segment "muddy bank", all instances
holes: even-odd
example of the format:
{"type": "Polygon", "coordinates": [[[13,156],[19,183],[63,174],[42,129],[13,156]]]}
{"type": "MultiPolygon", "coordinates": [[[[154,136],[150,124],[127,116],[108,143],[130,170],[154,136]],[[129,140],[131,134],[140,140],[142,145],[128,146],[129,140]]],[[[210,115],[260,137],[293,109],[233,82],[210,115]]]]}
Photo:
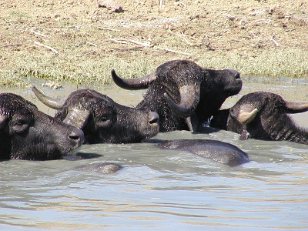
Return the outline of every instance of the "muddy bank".
{"type": "Polygon", "coordinates": [[[110,83],[110,69],[115,68],[121,74],[130,77],[146,74],[165,61],[176,59],[190,59],[205,67],[212,68],[224,68],[231,67],[241,72],[243,76],[268,76],[277,77],[286,76],[294,78],[308,78],[308,42],[306,36],[308,28],[308,3],[302,0],[242,1],[226,2],[222,0],[216,1],[197,1],[193,0],[165,1],[161,7],[158,0],[142,1],[123,0],[113,1],[122,6],[124,12],[116,13],[98,6],[95,0],[75,1],[56,1],[48,2],[41,0],[31,1],[23,0],[17,1],[5,0],[0,3],[0,32],[1,51],[0,58],[0,86],[26,86],[29,78],[37,78],[59,82],[68,81],[81,84],[103,84],[110,83]]]}

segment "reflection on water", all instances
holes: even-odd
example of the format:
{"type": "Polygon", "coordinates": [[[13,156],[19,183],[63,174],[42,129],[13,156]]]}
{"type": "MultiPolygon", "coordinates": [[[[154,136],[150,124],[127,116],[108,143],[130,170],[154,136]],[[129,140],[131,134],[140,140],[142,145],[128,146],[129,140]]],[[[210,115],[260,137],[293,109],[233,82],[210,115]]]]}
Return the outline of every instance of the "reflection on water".
{"type": "MultiPolygon", "coordinates": [[[[304,145],[287,142],[275,142],[251,140],[245,141],[238,140],[238,134],[222,131],[214,133],[193,135],[185,131],[168,133],[160,134],[154,139],[192,139],[196,138],[215,139],[235,144],[249,154],[251,162],[235,168],[229,167],[188,153],[169,150],[161,150],[152,143],[130,144],[110,144],[86,145],[78,150],[80,155],[94,158],[73,161],[67,160],[60,160],[40,162],[14,160],[10,161],[0,162],[1,173],[0,178],[0,230],[148,230],[264,230],[308,230],[308,147],[304,145]],[[104,162],[120,163],[124,168],[113,174],[103,174],[99,171],[93,171],[92,167],[104,162]]],[[[307,85],[289,86],[288,90],[267,84],[258,89],[259,84],[248,84],[243,93],[263,89],[281,91],[281,95],[286,96],[292,92],[297,92],[299,100],[307,100],[307,85]]],[[[135,105],[141,97],[141,92],[118,91],[102,89],[117,101],[127,104],[135,105]]],[[[307,113],[302,113],[296,121],[306,127],[308,123],[307,113]]],[[[33,101],[29,91],[22,91],[23,95],[33,101]]],[[[234,97],[225,104],[229,107],[238,97],[234,97]]],[[[67,95],[67,91],[62,90],[59,95],[67,95]]],[[[39,107],[44,108],[38,103],[39,107]]]]}

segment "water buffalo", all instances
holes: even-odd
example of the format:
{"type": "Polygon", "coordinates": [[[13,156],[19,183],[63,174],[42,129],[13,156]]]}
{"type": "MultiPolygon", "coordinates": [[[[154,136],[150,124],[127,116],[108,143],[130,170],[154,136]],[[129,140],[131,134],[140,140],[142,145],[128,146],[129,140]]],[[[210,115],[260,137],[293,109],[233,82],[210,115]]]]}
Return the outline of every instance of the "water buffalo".
{"type": "Polygon", "coordinates": [[[253,92],[242,97],[234,106],[229,109],[220,110],[213,118],[210,123],[210,126],[235,132],[241,134],[241,139],[246,139],[250,137],[252,138],[266,140],[286,140],[299,143],[308,144],[308,131],[297,126],[287,114],[294,113],[298,113],[308,111],[308,102],[304,103],[287,102],[280,96],[276,94],[268,92],[253,92]]]}
{"type": "Polygon", "coordinates": [[[159,131],[159,117],[157,113],[146,109],[137,109],[124,106],[117,104],[110,98],[105,95],[103,95],[94,90],[86,89],[77,90],[71,93],[63,104],[45,95],[35,87],[31,88],[40,101],[50,107],[58,110],[55,116],[55,118],[64,122],[82,129],[85,135],[85,139],[87,144],[104,143],[127,143],[138,142],[156,135],[159,131]]]}
{"type": "Polygon", "coordinates": [[[184,60],[173,60],[160,65],[155,72],[139,79],[122,79],[112,69],[112,76],[115,83],[119,86],[125,89],[148,89],[142,101],[138,104],[136,108],[141,109],[145,109],[155,111],[159,114],[160,120],[160,131],[165,132],[175,130],[185,130],[198,131],[203,121],[207,121],[213,114],[217,112],[227,97],[237,94],[241,90],[242,84],[239,72],[230,69],[218,70],[206,69],[201,67],[192,61],[184,60]]]}
{"type": "Polygon", "coordinates": [[[84,140],[84,136],[81,130],[69,125],[60,122],[38,110],[36,106],[31,103],[20,96],[10,93],[0,93],[0,160],[11,159],[44,160],[58,159],[67,154],[72,150],[80,146],[84,140]]]}
{"type": "Polygon", "coordinates": [[[158,144],[160,148],[165,149],[178,150],[182,151],[186,151],[208,159],[231,166],[236,166],[244,163],[249,162],[249,158],[247,154],[243,151],[237,147],[231,144],[215,140],[210,140],[196,139],[192,140],[188,139],[181,139],[179,140],[164,141],[158,144]]]}

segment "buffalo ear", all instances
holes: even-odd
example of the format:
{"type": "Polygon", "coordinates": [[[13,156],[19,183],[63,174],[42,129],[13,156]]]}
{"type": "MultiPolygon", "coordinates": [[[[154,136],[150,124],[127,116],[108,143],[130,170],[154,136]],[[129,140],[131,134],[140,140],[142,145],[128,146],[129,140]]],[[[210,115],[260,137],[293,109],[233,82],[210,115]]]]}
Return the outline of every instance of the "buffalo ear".
{"type": "Polygon", "coordinates": [[[7,116],[1,115],[0,113],[0,131],[5,125],[7,120],[7,116]]]}

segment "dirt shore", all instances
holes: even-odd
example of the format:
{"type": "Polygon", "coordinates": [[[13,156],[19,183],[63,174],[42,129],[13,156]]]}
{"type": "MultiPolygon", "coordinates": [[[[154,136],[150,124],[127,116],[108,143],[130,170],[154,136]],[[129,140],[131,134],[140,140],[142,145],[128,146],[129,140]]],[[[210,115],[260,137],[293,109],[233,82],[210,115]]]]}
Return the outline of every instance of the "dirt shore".
{"type": "Polygon", "coordinates": [[[128,0],[108,1],[107,7],[98,7],[105,1],[81,0],[70,0],[52,1],[36,0],[32,1],[22,0],[5,0],[0,2],[0,68],[0,86],[26,86],[31,82],[31,78],[40,78],[60,84],[64,81],[83,84],[100,84],[111,83],[110,70],[114,68],[125,77],[135,77],[149,72],[163,62],[173,59],[190,59],[205,67],[214,68],[224,68],[229,67],[239,70],[243,76],[261,76],[303,78],[308,79],[308,2],[303,0],[290,1],[286,0],[273,1],[259,0],[238,1],[166,0],[160,5],[158,0],[152,1],[128,0]],[[113,4],[122,8],[123,12],[115,12],[113,4]]]}

